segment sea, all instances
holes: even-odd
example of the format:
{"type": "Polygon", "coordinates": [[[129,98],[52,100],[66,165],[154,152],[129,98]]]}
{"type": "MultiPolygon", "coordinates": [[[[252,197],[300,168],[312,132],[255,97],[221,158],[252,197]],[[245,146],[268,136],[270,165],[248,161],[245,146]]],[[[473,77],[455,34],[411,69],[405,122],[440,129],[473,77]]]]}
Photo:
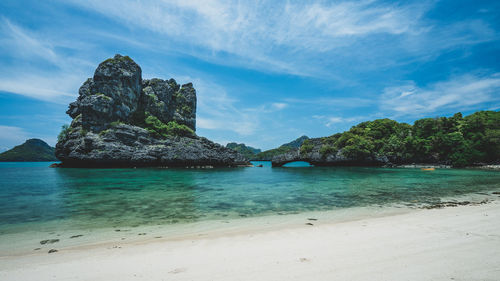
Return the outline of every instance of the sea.
{"type": "Polygon", "coordinates": [[[406,212],[443,202],[478,202],[492,199],[500,189],[500,172],[476,169],[438,169],[429,172],[414,168],[332,167],[313,167],[303,162],[291,163],[284,167],[272,168],[269,161],[254,161],[256,167],[197,169],[164,168],[110,169],[49,168],[50,162],[34,162],[0,163],[0,256],[6,256],[77,248],[84,246],[116,244],[157,239],[174,239],[231,232],[236,233],[253,228],[274,229],[287,224],[302,225],[311,225],[334,221],[343,221],[400,212],[406,212]]]}

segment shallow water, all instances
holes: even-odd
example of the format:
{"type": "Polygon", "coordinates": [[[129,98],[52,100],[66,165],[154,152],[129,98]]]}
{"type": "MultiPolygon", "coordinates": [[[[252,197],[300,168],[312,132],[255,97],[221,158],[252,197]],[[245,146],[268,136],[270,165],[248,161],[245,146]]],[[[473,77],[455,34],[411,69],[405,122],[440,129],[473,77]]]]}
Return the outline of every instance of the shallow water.
{"type": "Polygon", "coordinates": [[[261,168],[178,169],[70,169],[48,168],[49,163],[0,163],[0,234],[11,234],[35,229],[46,231],[66,229],[90,229],[178,224],[201,221],[332,210],[378,205],[387,206],[396,204],[415,205],[438,202],[443,198],[500,190],[500,172],[479,170],[438,169],[434,171],[424,171],[412,169],[342,167],[296,167],[271,168],[269,162],[257,162],[265,166],[261,168]]]}

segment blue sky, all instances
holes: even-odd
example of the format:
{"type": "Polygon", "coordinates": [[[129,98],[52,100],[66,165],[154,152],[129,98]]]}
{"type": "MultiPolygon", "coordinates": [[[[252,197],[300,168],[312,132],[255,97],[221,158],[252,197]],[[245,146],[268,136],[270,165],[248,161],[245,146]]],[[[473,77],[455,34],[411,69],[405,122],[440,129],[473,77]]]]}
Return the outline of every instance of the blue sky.
{"type": "Polygon", "coordinates": [[[150,1],[123,0],[119,1],[88,0],[84,1],[20,1],[2,0],[0,4],[0,150],[7,149],[32,137],[42,138],[53,146],[61,126],[71,121],[65,113],[68,104],[76,99],[79,86],[92,74],[98,63],[118,53],[132,57],[142,68],[144,78],[174,78],[180,83],[193,82],[198,94],[197,133],[222,144],[232,141],[243,142],[258,148],[270,149],[304,134],[312,137],[325,136],[348,129],[359,122],[387,117],[406,122],[424,117],[447,116],[459,111],[466,114],[479,110],[500,110],[500,1],[275,1],[194,1],[190,0],[150,1]]]}

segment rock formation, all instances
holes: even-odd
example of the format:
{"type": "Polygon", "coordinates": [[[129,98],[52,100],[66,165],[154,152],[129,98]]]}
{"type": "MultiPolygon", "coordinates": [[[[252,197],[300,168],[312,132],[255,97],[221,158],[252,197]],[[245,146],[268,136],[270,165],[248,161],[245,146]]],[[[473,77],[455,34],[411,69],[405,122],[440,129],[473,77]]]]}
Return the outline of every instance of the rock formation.
{"type": "Polygon", "coordinates": [[[322,152],[323,143],[321,138],[310,138],[306,143],[303,149],[294,148],[286,152],[272,157],[272,167],[280,167],[288,163],[298,161],[304,161],[316,166],[382,166],[390,163],[387,157],[383,156],[382,157],[370,156],[362,159],[358,159],[346,156],[341,149],[326,153],[322,152]]]}
{"type": "Polygon", "coordinates": [[[165,80],[159,79],[143,80],[140,67],[128,56],[115,55],[101,63],[95,71],[93,78],[87,79],[80,88],[78,99],[69,105],[67,114],[73,118],[71,125],[62,130],[56,148],[56,155],[66,167],[80,167],[84,166],[99,167],[172,166],[234,166],[248,163],[244,157],[235,151],[221,146],[195,134],[196,124],[196,92],[191,83],[180,86],[174,79],[165,80]]]}

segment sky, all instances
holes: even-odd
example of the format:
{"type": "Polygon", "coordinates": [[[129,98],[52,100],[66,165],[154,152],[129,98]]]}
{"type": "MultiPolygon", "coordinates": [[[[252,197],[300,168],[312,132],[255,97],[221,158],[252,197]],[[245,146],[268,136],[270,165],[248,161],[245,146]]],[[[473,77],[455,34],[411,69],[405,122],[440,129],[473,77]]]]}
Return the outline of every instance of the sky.
{"type": "Polygon", "coordinates": [[[198,97],[197,114],[197,134],[219,143],[236,142],[263,149],[273,148],[303,135],[314,137],[326,136],[347,130],[359,122],[381,118],[389,118],[410,123],[419,118],[452,115],[459,111],[465,115],[481,110],[500,110],[500,1],[462,0],[436,1],[254,1],[184,0],[142,1],[136,0],[36,1],[2,0],[0,4],[0,152],[36,136],[55,146],[61,126],[72,121],[65,113],[69,103],[75,100],[80,86],[94,71],[99,63],[117,53],[130,56],[142,67],[143,78],[173,78],[179,83],[193,82],[198,97]]]}

